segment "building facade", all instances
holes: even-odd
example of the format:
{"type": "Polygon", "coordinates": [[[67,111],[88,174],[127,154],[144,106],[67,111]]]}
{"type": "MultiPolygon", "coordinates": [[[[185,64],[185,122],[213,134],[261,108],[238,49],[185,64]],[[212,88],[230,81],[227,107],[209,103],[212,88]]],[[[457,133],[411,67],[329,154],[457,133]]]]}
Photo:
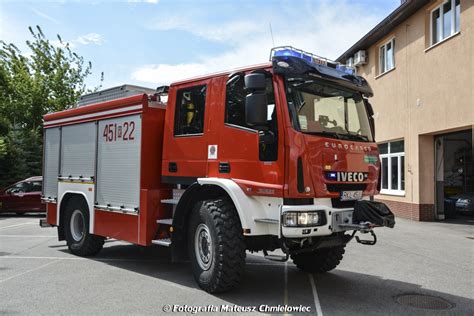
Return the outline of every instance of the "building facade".
{"type": "Polygon", "coordinates": [[[422,221],[442,220],[456,215],[455,200],[460,197],[474,197],[473,152],[474,100],[474,0],[407,0],[359,41],[338,58],[339,62],[356,64],[358,74],[366,78],[374,90],[374,96],[370,101],[373,106],[376,126],[376,139],[380,146],[382,167],[382,189],[378,199],[388,204],[397,216],[422,221]]]}

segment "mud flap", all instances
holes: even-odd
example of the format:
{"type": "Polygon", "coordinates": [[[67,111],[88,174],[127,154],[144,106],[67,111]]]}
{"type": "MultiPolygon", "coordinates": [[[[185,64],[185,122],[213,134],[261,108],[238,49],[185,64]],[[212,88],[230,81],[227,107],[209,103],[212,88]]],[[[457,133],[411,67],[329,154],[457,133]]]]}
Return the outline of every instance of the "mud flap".
{"type": "Polygon", "coordinates": [[[394,215],[387,206],[383,203],[373,201],[361,200],[355,202],[353,216],[353,223],[369,222],[377,226],[383,226],[393,228],[395,224],[395,219],[394,215]]]}

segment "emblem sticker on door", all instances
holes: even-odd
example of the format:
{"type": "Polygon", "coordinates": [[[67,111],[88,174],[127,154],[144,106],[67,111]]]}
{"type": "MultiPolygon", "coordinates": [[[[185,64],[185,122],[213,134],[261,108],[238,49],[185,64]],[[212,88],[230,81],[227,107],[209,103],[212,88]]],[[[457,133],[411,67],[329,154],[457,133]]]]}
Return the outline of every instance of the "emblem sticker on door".
{"type": "Polygon", "coordinates": [[[217,145],[208,145],[208,159],[217,159],[218,155],[217,153],[218,147],[217,145]]]}

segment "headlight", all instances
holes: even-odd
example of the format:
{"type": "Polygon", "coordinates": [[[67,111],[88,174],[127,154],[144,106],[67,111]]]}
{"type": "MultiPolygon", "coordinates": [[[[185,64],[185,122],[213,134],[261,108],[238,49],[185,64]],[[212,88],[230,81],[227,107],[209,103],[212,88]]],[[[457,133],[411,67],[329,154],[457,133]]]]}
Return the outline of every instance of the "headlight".
{"type": "Polygon", "coordinates": [[[313,211],[309,212],[285,212],[283,215],[283,226],[289,227],[310,226],[316,226],[321,225],[322,215],[320,211],[313,211]]]}
{"type": "Polygon", "coordinates": [[[283,225],[286,226],[297,226],[297,213],[291,212],[292,213],[288,212],[289,213],[285,213],[283,217],[283,225]]]}

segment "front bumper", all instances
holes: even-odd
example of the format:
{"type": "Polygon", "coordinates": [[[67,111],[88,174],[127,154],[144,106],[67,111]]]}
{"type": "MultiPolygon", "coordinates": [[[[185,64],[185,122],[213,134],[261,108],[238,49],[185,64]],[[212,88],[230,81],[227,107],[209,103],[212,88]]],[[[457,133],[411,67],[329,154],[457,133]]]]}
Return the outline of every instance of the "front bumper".
{"type": "Polygon", "coordinates": [[[351,230],[354,230],[340,225],[345,224],[352,224],[352,218],[353,208],[336,209],[327,206],[309,205],[286,205],[282,206],[280,218],[283,218],[284,213],[289,212],[304,212],[319,211],[326,218],[322,225],[315,226],[288,227],[283,225],[282,221],[280,221],[281,225],[281,236],[287,238],[303,238],[317,236],[328,236],[336,232],[351,230]]]}

